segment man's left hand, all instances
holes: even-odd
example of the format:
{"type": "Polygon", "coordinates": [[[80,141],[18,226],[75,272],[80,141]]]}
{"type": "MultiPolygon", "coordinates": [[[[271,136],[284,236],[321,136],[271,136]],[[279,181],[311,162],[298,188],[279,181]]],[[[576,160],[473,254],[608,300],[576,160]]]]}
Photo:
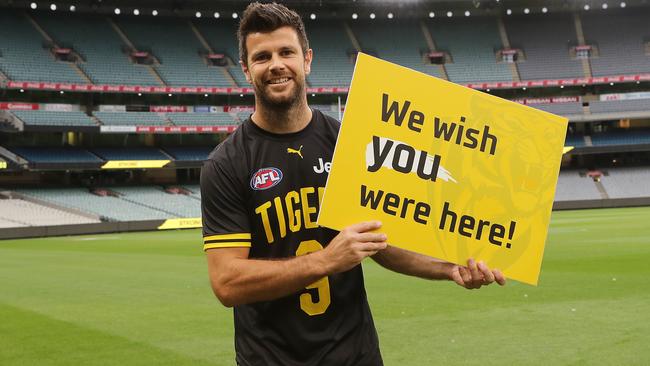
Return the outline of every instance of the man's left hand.
{"type": "Polygon", "coordinates": [[[506,279],[500,271],[496,269],[491,270],[487,265],[481,261],[477,263],[475,260],[470,258],[467,263],[467,266],[454,265],[451,269],[449,277],[458,285],[468,289],[477,289],[485,285],[488,285],[495,282],[502,286],[506,284],[506,279]]]}

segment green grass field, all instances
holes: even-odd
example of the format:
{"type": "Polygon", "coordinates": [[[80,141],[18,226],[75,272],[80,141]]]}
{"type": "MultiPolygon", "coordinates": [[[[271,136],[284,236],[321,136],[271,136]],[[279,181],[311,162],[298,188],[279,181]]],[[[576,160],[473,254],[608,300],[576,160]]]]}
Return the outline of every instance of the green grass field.
{"type": "MultiPolygon", "coordinates": [[[[650,208],[554,212],[539,287],[511,282],[504,288],[493,286],[476,291],[468,291],[446,282],[432,282],[401,276],[382,269],[372,261],[364,262],[367,288],[386,365],[595,365],[646,365],[650,363],[650,208]]],[[[209,287],[199,230],[138,233],[0,241],[0,365],[234,365],[232,313],[217,302],[209,287]]]]}

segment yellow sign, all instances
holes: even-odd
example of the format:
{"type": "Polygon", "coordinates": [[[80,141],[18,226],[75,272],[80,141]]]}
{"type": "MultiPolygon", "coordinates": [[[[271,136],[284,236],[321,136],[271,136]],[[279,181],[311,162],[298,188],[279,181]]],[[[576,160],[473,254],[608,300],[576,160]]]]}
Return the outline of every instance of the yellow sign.
{"type": "Polygon", "coordinates": [[[178,219],[168,219],[164,221],[162,225],[157,228],[159,230],[176,229],[198,228],[202,227],[202,218],[180,218],[178,219]]]}
{"type": "Polygon", "coordinates": [[[500,269],[507,277],[530,284],[537,284],[560,165],[567,126],[567,119],[451,83],[363,54],[359,53],[318,221],[320,225],[340,230],[351,224],[367,220],[380,220],[392,245],[464,265],[469,257],[484,261],[492,268],[500,269]]]}
{"type": "Polygon", "coordinates": [[[8,166],[7,162],[2,160],[0,160],[0,169],[6,169],[8,166]]]}
{"type": "Polygon", "coordinates": [[[151,168],[161,168],[170,162],[170,160],[115,160],[113,161],[108,161],[100,168],[105,169],[128,169],[151,168]]]}

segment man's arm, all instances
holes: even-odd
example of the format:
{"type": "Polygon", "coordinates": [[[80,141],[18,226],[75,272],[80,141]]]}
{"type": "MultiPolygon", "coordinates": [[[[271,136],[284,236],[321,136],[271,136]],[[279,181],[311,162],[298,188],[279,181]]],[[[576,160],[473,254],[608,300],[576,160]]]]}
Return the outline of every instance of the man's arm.
{"type": "Polygon", "coordinates": [[[325,249],[299,257],[279,260],[264,260],[248,259],[249,248],[219,248],[207,250],[208,269],[213,292],[224,305],[229,307],[254,302],[276,299],[296,292],[321,278],[331,274],[347,271],[357,265],[365,258],[387,247],[385,234],[369,232],[382,226],[379,222],[365,222],[348,227],[340,232],[325,249]]]}
{"type": "Polygon", "coordinates": [[[417,253],[389,245],[386,249],[379,252],[373,256],[373,259],[382,266],[395,272],[427,279],[438,280],[452,280],[460,286],[470,289],[479,288],[484,285],[488,285],[495,281],[499,284],[503,286],[506,282],[505,278],[499,270],[491,270],[482,262],[476,262],[469,258],[467,267],[461,266],[417,253]]]}

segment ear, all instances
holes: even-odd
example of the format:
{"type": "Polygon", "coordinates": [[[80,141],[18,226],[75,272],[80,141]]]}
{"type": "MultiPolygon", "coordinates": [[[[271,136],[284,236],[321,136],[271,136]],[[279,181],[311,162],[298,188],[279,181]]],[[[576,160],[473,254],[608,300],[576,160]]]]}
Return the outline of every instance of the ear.
{"type": "Polygon", "coordinates": [[[246,64],[241,60],[240,59],[239,63],[248,83],[251,84],[252,84],[252,79],[250,75],[250,72],[246,64]]]}
{"type": "Polygon", "coordinates": [[[305,75],[309,75],[311,71],[311,65],[313,57],[313,51],[312,49],[308,49],[305,54],[305,60],[304,67],[305,75]]]}

